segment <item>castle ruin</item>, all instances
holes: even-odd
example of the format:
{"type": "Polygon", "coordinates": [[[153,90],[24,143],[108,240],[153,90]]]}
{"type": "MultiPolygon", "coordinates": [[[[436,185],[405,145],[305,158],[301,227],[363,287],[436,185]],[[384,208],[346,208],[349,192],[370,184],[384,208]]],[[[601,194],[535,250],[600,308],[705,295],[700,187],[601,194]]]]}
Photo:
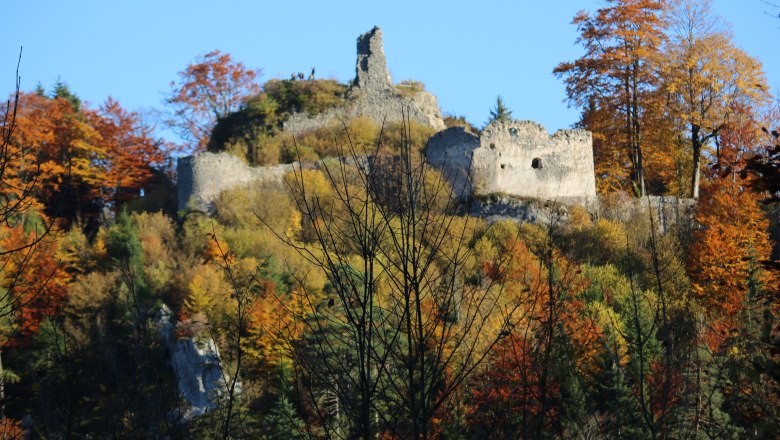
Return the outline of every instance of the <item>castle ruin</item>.
{"type": "MultiPolygon", "coordinates": [[[[460,127],[446,129],[435,96],[420,89],[410,91],[392,83],[387,68],[380,29],[376,27],[357,38],[356,76],[343,105],[313,116],[304,113],[292,115],[284,124],[284,132],[298,134],[359,117],[370,119],[379,125],[407,119],[433,128],[439,132],[429,140],[425,151],[429,164],[443,172],[461,199],[494,194],[560,202],[564,204],[580,204],[593,209],[597,203],[591,134],[583,130],[560,130],[551,136],[542,125],[529,121],[492,122],[478,136],[460,127]]],[[[284,175],[293,169],[291,164],[263,167],[250,167],[237,158],[224,153],[206,153],[180,158],[177,165],[179,210],[212,211],[214,202],[223,190],[260,181],[281,181],[284,175]]]]}
{"type": "Polygon", "coordinates": [[[284,124],[284,131],[297,134],[320,128],[326,127],[338,122],[347,121],[357,118],[368,118],[380,126],[393,122],[401,122],[403,118],[439,130],[446,128],[435,96],[423,90],[399,85],[393,85],[388,71],[383,47],[382,30],[375,26],[371,31],[362,34],[357,40],[357,52],[356,75],[346,101],[343,105],[313,116],[303,113],[292,115],[284,124]]]}
{"type": "Polygon", "coordinates": [[[508,122],[494,121],[487,126],[479,136],[466,131],[461,127],[455,127],[439,132],[429,140],[426,150],[427,161],[434,167],[441,170],[450,182],[455,193],[464,198],[497,194],[561,202],[565,204],[578,204],[592,208],[597,202],[591,133],[584,130],[559,130],[551,137],[543,126],[531,121],[514,121],[508,122]]]}

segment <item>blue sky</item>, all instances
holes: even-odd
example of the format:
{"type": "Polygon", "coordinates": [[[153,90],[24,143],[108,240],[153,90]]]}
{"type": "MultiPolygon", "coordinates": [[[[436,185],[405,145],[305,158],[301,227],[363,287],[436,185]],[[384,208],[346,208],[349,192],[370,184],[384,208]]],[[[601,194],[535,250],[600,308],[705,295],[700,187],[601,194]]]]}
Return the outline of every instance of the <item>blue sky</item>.
{"type": "MultiPolygon", "coordinates": [[[[420,80],[437,96],[443,112],[465,116],[471,122],[482,126],[499,93],[518,119],[535,119],[552,131],[572,125],[579,114],[564,103],[564,85],[550,73],[558,62],[576,59],[582,51],[575,43],[576,29],[570,23],[578,9],[595,10],[605,2],[593,0],[499,1],[397,1],[393,2],[351,1],[202,1],[198,0],[72,1],[8,0],[3,7],[5,33],[0,43],[0,93],[10,93],[20,45],[25,47],[20,70],[23,90],[32,90],[39,81],[49,90],[59,77],[80,97],[96,106],[111,95],[127,108],[135,110],[162,108],[163,97],[178,72],[199,54],[218,49],[232,54],[235,59],[263,70],[262,82],[272,78],[288,78],[291,73],[316,67],[317,76],[349,81],[354,75],[356,36],[378,24],[383,29],[389,69],[394,82],[406,79],[420,80]]],[[[774,94],[780,89],[780,61],[776,42],[780,40],[780,21],[765,14],[773,9],[761,0],[715,0],[715,11],[731,23],[737,45],[762,61],[774,94]]]]}

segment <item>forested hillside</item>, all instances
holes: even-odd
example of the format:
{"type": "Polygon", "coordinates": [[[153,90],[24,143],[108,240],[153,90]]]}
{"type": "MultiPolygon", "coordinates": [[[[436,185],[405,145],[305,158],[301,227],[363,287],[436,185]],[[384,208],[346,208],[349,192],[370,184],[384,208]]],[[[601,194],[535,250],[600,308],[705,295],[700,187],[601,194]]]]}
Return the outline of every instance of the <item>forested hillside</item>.
{"type": "MultiPolygon", "coordinates": [[[[163,124],[178,134],[178,142],[166,141],[144,113],[131,111],[109,96],[101,105],[85,103],[63,82],[13,94],[3,108],[0,153],[0,414],[2,438],[522,439],[573,438],[656,439],[780,438],[780,257],[775,246],[780,216],[780,109],[759,61],[736,45],[727,25],[710,10],[708,0],[608,0],[601,9],[574,16],[582,57],[562,61],[552,73],[565,83],[569,104],[581,111],[577,126],[593,133],[594,162],[601,209],[543,202],[543,221],[489,220],[468,214],[469,206],[425,160],[425,144],[436,130],[414,122],[378,124],[362,117],[296,135],[284,131],[284,122],[297,113],[316,115],[352,100],[351,85],[306,74],[258,83],[258,73],[220,51],[208,52],[183,68],[166,96],[163,124]],[[281,182],[237,187],[220,193],[212,214],[177,209],[174,161],[184,154],[226,151],[252,166],[300,162],[281,182]],[[690,198],[693,211],[664,225],[646,195],[690,198]]],[[[425,85],[410,80],[393,86],[397,94],[418,94],[425,85]]],[[[512,120],[511,111],[499,97],[490,120],[512,120]]],[[[444,122],[477,133],[481,129],[452,114],[444,122]]]]}

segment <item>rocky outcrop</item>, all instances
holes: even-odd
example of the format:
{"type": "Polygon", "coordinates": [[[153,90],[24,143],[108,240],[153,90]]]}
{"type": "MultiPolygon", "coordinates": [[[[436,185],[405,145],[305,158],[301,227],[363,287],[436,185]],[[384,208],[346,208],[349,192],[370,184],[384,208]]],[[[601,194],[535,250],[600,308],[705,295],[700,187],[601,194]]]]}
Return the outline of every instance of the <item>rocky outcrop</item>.
{"type": "Polygon", "coordinates": [[[483,197],[475,197],[469,204],[468,214],[472,216],[485,219],[489,224],[497,221],[510,220],[545,225],[558,224],[568,220],[569,211],[567,206],[559,203],[526,198],[522,198],[498,194],[493,194],[483,197]]]}
{"type": "Polygon", "coordinates": [[[166,305],[162,305],[155,318],[155,323],[159,335],[169,350],[172,367],[177,378],[179,394],[185,403],[180,416],[185,422],[211,411],[217,408],[220,397],[224,395],[226,388],[218,350],[213,340],[209,336],[177,338],[174,329],[174,325],[171,321],[171,311],[166,305]]]}

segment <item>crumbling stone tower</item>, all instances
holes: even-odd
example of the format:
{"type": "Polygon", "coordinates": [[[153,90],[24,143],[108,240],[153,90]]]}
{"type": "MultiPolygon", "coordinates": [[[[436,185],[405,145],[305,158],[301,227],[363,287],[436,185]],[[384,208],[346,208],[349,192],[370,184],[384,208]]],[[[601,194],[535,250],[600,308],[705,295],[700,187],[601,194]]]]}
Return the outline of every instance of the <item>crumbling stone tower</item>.
{"type": "Polygon", "coordinates": [[[357,52],[356,75],[354,85],[359,88],[369,90],[386,90],[392,87],[391,79],[387,69],[387,65],[383,47],[382,32],[379,27],[375,27],[369,31],[360,35],[357,40],[357,52]]]}
{"type": "Polygon", "coordinates": [[[400,122],[404,119],[439,130],[445,127],[436,97],[422,89],[414,90],[408,88],[404,90],[392,84],[383,47],[382,30],[375,27],[357,38],[357,48],[356,75],[348,94],[348,98],[344,104],[316,115],[301,113],[292,115],[283,125],[286,132],[297,134],[358,118],[368,119],[379,125],[400,122]]]}

